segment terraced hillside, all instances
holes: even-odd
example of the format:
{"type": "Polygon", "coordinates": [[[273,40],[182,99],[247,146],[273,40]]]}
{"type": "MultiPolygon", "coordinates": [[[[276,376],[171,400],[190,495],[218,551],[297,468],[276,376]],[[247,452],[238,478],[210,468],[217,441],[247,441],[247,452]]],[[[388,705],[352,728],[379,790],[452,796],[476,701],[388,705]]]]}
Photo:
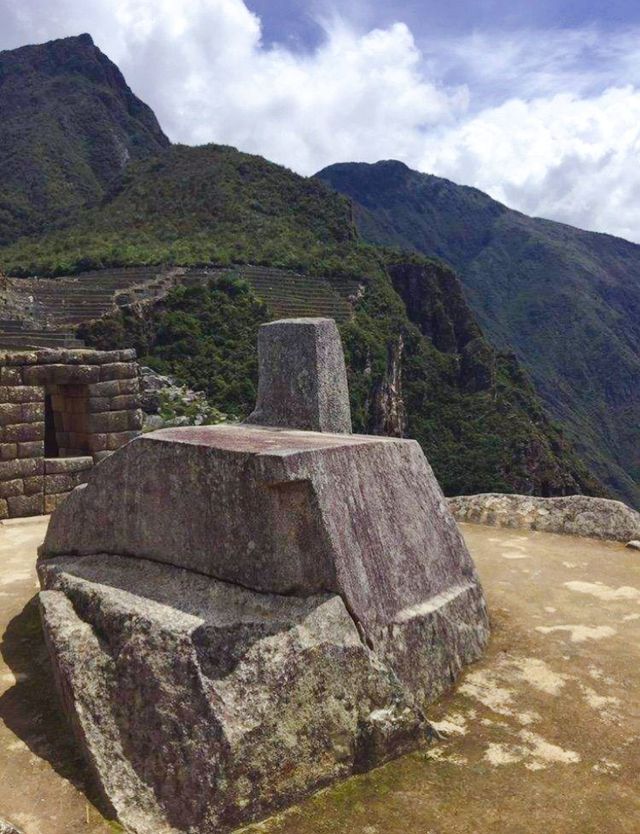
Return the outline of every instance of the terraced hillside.
{"type": "Polygon", "coordinates": [[[271,268],[252,266],[240,266],[232,269],[195,270],[137,267],[92,271],[56,279],[14,279],[10,281],[9,301],[0,317],[0,347],[82,347],[85,341],[77,339],[76,331],[79,326],[97,320],[119,308],[162,298],[171,287],[181,283],[188,285],[207,282],[214,276],[228,275],[248,281],[257,297],[267,305],[275,317],[323,316],[333,318],[340,324],[348,320],[352,311],[350,300],[357,294],[359,286],[356,281],[345,278],[330,279],[271,268]]]}
{"type": "Polygon", "coordinates": [[[209,279],[213,276],[228,275],[245,280],[250,284],[256,296],[267,305],[276,318],[307,317],[327,317],[335,319],[338,324],[342,324],[348,320],[352,312],[351,300],[356,297],[359,287],[358,281],[337,277],[327,278],[271,268],[251,266],[240,266],[233,269],[208,270],[204,272],[189,272],[181,279],[184,283],[209,279]]]}
{"type": "Polygon", "coordinates": [[[11,279],[3,296],[5,302],[0,311],[0,347],[80,347],[84,343],[76,338],[75,331],[80,324],[97,319],[123,305],[159,297],[174,283],[176,271],[142,267],[88,272],[56,279],[11,279]]]}

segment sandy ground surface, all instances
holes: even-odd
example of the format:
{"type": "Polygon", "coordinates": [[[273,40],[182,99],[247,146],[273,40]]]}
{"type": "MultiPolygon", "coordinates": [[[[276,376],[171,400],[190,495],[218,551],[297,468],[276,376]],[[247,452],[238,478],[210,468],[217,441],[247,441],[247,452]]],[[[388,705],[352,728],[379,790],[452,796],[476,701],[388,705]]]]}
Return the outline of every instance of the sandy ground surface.
{"type": "MultiPolygon", "coordinates": [[[[640,825],[640,554],[619,545],[545,534],[462,525],[482,578],[492,612],[493,636],[486,658],[466,671],[456,690],[430,709],[429,714],[443,738],[430,748],[327,790],[282,815],[243,830],[250,834],[542,834],[639,834],[640,825]]],[[[61,716],[53,688],[35,604],[35,552],[44,535],[46,520],[0,524],[0,785],[0,816],[20,826],[26,834],[103,834],[121,829],[100,814],[101,806],[61,716]]]]}

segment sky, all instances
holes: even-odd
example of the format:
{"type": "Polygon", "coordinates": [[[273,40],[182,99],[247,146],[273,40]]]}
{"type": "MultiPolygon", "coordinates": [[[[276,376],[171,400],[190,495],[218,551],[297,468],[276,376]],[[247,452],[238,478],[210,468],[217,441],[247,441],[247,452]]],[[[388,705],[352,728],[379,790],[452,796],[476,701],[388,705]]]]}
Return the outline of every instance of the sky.
{"type": "Polygon", "coordinates": [[[517,210],[640,242],[640,2],[630,0],[350,0],[349,4],[321,0],[57,0],[0,0],[0,50],[88,31],[102,50],[119,65],[132,89],[153,108],[165,132],[174,141],[190,144],[221,143],[262,155],[307,176],[334,162],[399,159],[416,169],[476,187],[517,210]]]}

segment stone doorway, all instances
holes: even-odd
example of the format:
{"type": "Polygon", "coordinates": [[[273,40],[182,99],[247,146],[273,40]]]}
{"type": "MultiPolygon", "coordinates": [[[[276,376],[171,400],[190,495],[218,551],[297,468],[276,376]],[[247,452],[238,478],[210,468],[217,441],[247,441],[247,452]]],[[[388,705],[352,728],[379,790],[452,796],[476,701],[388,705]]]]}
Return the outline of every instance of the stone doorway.
{"type": "Polygon", "coordinates": [[[76,384],[63,385],[51,384],[45,388],[45,458],[86,456],[91,454],[89,442],[89,394],[88,385],[76,384]]]}

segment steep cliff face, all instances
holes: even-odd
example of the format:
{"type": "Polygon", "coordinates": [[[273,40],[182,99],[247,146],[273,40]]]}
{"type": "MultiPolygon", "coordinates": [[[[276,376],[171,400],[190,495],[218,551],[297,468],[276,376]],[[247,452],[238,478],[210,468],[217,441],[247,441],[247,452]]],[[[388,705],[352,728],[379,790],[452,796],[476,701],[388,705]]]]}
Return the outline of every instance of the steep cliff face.
{"type": "Polygon", "coordinates": [[[448,493],[479,491],[480,481],[492,479],[499,491],[546,495],[601,492],[600,486],[576,457],[562,433],[546,416],[530,383],[513,354],[499,353],[487,342],[464,298],[459,281],[453,272],[441,263],[415,258],[390,255],[386,267],[393,287],[404,303],[409,320],[416,326],[424,340],[419,345],[409,331],[405,336],[393,390],[400,393],[404,431],[421,442],[448,493]]]}
{"type": "Polygon", "coordinates": [[[461,285],[455,274],[440,263],[426,264],[422,262],[413,263],[409,258],[399,263],[391,263],[388,269],[394,288],[404,302],[410,319],[431,342],[438,351],[455,357],[460,387],[467,392],[489,390],[495,382],[495,353],[486,341],[464,298],[461,285]]]}
{"type": "Polygon", "coordinates": [[[87,34],[0,53],[0,244],[37,230],[88,203],[96,203],[131,160],[141,159],[164,150],[169,144],[150,108],[137,98],[127,85],[120,71],[94,44],[87,34]]]}
{"type": "Polygon", "coordinates": [[[387,343],[387,362],[382,376],[372,384],[366,407],[369,418],[367,430],[373,434],[401,437],[405,436],[407,424],[406,408],[403,395],[402,376],[402,368],[404,357],[404,340],[401,334],[387,343]]]}

